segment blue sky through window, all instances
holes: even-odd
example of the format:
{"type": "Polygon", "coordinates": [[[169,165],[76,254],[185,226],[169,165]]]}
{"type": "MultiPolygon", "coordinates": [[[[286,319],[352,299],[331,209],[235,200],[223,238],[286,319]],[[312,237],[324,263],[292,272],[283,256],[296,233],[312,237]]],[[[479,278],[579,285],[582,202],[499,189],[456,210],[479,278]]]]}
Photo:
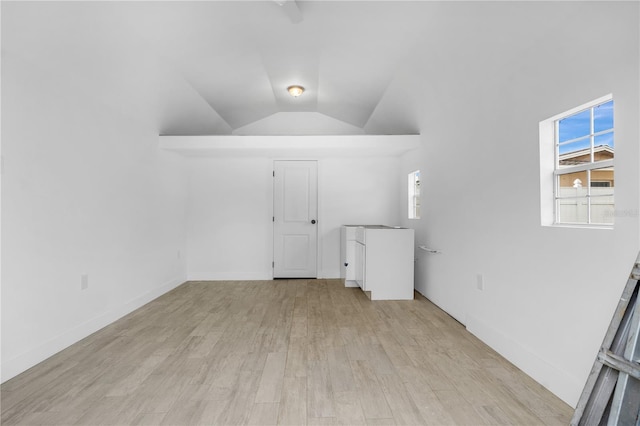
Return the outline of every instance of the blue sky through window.
{"type": "MultiPolygon", "coordinates": [[[[575,139],[585,137],[569,144],[559,145],[559,153],[562,154],[589,148],[590,144],[591,114],[589,109],[565,118],[559,121],[559,142],[561,143],[575,139]]],[[[613,129],[613,99],[607,102],[594,107],[594,132],[596,133],[613,129]]],[[[594,146],[605,145],[614,148],[614,136],[613,131],[605,134],[596,136],[594,140],[594,146]]]]}

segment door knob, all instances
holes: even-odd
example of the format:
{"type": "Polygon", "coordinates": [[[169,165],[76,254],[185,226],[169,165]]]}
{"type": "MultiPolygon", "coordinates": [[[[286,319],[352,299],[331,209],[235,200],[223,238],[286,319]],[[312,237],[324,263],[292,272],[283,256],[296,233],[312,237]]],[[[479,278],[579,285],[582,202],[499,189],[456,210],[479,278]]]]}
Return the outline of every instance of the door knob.
{"type": "Polygon", "coordinates": [[[314,218],[312,221],[311,219],[311,224],[316,224],[316,220],[314,218]]]}

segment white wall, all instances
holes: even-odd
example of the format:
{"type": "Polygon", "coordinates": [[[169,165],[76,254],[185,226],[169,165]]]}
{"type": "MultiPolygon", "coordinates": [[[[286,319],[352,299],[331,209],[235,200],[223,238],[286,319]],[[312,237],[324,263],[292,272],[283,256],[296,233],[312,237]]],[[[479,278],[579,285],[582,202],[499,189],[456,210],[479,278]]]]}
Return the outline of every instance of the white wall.
{"type": "MultiPolygon", "coordinates": [[[[186,158],[189,178],[188,213],[188,275],[190,280],[227,279],[272,279],[272,216],[272,182],[273,158],[265,157],[186,158]]],[[[372,223],[396,224],[399,219],[400,202],[397,190],[398,157],[334,158],[318,158],[319,213],[318,218],[319,247],[318,277],[339,278],[339,227],[343,224],[372,223]]]]}
{"type": "Polygon", "coordinates": [[[157,131],[100,104],[73,84],[73,76],[57,76],[54,71],[40,69],[3,51],[2,64],[2,133],[3,153],[2,205],[2,381],[6,380],[181,283],[186,277],[184,258],[178,258],[178,251],[184,251],[186,182],[178,155],[158,149],[157,131]],[[80,290],[81,274],[88,274],[89,289],[80,290]]]}
{"type": "Polygon", "coordinates": [[[224,279],[236,280],[269,279],[272,259],[269,255],[269,224],[271,224],[270,201],[271,182],[270,178],[272,169],[268,161],[258,158],[195,158],[185,160],[188,174],[188,204],[187,261],[188,279],[193,280],[224,279]]]}
{"type": "Polygon", "coordinates": [[[319,229],[322,242],[319,271],[321,277],[340,278],[340,226],[346,224],[374,224],[399,225],[402,200],[397,189],[399,180],[397,173],[399,157],[379,157],[377,158],[328,158],[320,161],[320,216],[323,224],[319,229]]]}
{"type": "Polygon", "coordinates": [[[233,130],[233,135],[330,135],[339,135],[364,134],[363,129],[317,112],[279,112],[257,121],[233,130]]]}
{"type": "MultiPolygon", "coordinates": [[[[413,169],[421,169],[423,197],[421,220],[403,222],[416,229],[416,243],[442,250],[442,254],[417,253],[416,289],[465,324],[469,330],[571,405],[577,402],[640,245],[638,162],[640,158],[639,105],[639,68],[638,3],[617,4],[575,3],[576,9],[557,31],[551,31],[503,67],[480,59],[463,67],[454,61],[436,61],[442,68],[438,86],[424,86],[416,96],[423,144],[421,152],[404,155],[399,173],[402,178],[413,169]],[[614,230],[544,227],[540,225],[538,123],[542,120],[612,92],[615,104],[615,135],[616,221],[614,230]],[[485,291],[476,288],[477,274],[484,275],[485,291]]],[[[385,118],[383,104],[370,124],[370,129],[385,118]]],[[[530,3],[526,7],[533,9],[554,7],[530,3]]],[[[544,16],[542,9],[529,16],[544,16]]],[[[406,197],[405,183],[398,186],[406,197]]]]}
{"type": "MultiPolygon", "coordinates": [[[[406,173],[420,167],[423,181],[422,219],[403,223],[416,228],[416,242],[442,250],[440,256],[418,252],[416,288],[468,326],[471,331],[569,403],[575,404],[640,244],[639,184],[638,18],[638,2],[442,2],[437,10],[455,9],[451,20],[432,19],[425,28],[436,33],[410,52],[414,66],[397,74],[365,128],[369,134],[420,130],[423,148],[399,159],[321,157],[320,276],[338,276],[338,226],[346,222],[395,223],[406,214],[406,173]],[[616,107],[616,221],[613,231],[541,227],[539,206],[538,121],[608,93],[613,93],[616,107]],[[484,275],[485,291],[476,290],[476,274],[484,275]]],[[[185,262],[176,255],[188,245],[189,278],[270,278],[271,242],[271,157],[187,159],[188,191],[180,176],[180,161],[157,149],[157,132],[95,101],[92,91],[112,86],[82,88],[70,83],[78,76],[54,76],[3,54],[2,299],[2,375],[3,381],[185,279],[185,262]],[[89,290],[79,291],[80,274],[89,274],[89,290]],[[189,210],[189,229],[185,232],[185,204],[189,210]]],[[[14,30],[29,39],[32,33],[14,30]]]]}

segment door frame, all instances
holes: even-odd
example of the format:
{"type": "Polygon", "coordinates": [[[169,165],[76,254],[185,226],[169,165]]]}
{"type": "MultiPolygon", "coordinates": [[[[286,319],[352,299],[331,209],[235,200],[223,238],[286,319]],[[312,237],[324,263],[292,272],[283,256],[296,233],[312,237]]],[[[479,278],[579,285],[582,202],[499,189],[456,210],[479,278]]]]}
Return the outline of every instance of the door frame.
{"type": "MultiPolygon", "coordinates": [[[[321,177],[322,161],[316,157],[295,157],[291,158],[283,157],[272,157],[270,160],[270,166],[268,174],[268,178],[272,182],[269,186],[270,210],[268,213],[268,218],[273,218],[275,209],[274,202],[275,193],[274,188],[275,182],[273,174],[276,161],[315,161],[317,165],[317,228],[316,251],[316,275],[317,279],[323,278],[323,270],[321,264],[323,258],[322,253],[323,241],[322,234],[324,227],[324,222],[322,216],[321,177]]],[[[275,278],[273,264],[275,257],[275,249],[274,245],[275,239],[275,226],[273,219],[269,221],[270,229],[268,242],[271,261],[269,266],[271,273],[270,275],[272,280],[275,278]]]]}

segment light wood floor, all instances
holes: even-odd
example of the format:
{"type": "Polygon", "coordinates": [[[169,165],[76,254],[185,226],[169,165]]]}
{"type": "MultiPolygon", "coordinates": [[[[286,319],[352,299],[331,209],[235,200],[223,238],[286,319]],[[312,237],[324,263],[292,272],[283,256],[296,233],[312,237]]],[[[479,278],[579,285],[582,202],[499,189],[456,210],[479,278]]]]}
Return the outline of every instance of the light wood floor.
{"type": "Polygon", "coordinates": [[[310,425],[319,424],[378,425],[401,424],[522,424],[568,424],[573,410],[473,336],[454,320],[421,296],[413,301],[369,301],[359,289],[344,288],[339,280],[256,281],[252,282],[188,282],[2,385],[2,424],[167,424],[176,425],[199,424],[310,425]]]}

